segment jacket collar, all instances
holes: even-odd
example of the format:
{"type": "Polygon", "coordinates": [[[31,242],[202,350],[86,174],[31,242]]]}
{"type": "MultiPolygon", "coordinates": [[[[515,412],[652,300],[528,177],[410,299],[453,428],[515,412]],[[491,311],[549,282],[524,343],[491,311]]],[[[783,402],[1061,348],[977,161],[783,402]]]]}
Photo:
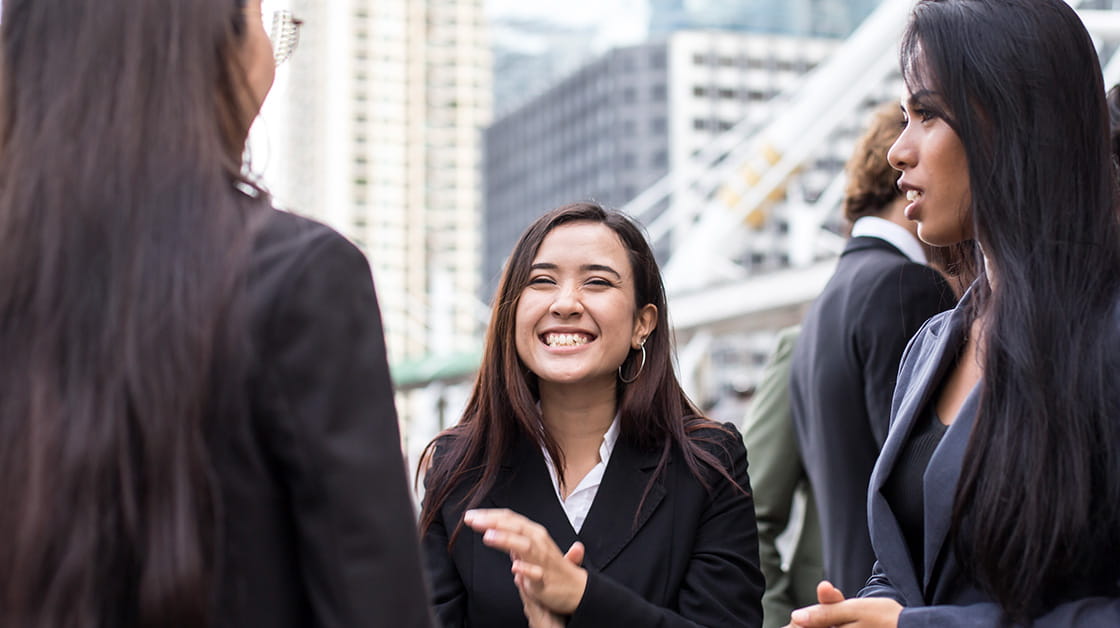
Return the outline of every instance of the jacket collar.
{"type": "Polygon", "coordinates": [[[645,493],[649,479],[657,464],[660,452],[636,448],[623,434],[617,441],[597,493],[579,535],[574,531],[556,495],[541,451],[528,436],[521,436],[502,464],[508,479],[498,483],[485,501],[488,507],[508,508],[545,527],[561,550],[565,552],[577,540],[582,541],[586,549],[584,564],[602,570],[615,558],[649,519],[665,497],[664,475],[645,493]]]}
{"type": "Polygon", "coordinates": [[[924,477],[925,501],[925,565],[919,570],[913,565],[902,531],[881,490],[892,472],[916,422],[924,413],[945,376],[956,361],[956,356],[964,340],[968,319],[966,307],[971,295],[967,292],[956,308],[938,320],[932,320],[907,351],[911,353],[904,361],[898,378],[900,398],[895,399],[890,433],[873,472],[869,492],[869,520],[877,558],[895,586],[911,604],[922,604],[924,585],[928,582],[937,553],[941,550],[951,517],[952,502],[966,443],[971,429],[976,393],[971,393],[958,418],[950,428],[934,453],[929,468],[936,470],[924,477]],[[922,582],[915,576],[922,574],[922,582]]]}
{"type": "Polygon", "coordinates": [[[665,496],[664,474],[646,491],[651,476],[657,465],[659,452],[651,450],[641,450],[624,438],[620,438],[608,464],[600,487],[579,535],[587,548],[586,556],[591,565],[601,570],[609,564],[633,538],[636,533],[644,526],[665,496]]]}

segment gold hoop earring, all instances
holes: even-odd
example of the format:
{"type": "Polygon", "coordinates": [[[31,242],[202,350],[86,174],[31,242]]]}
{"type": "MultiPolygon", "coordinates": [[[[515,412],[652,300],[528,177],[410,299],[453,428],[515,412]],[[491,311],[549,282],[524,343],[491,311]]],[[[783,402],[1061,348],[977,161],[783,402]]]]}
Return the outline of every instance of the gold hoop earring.
{"type": "Polygon", "coordinates": [[[630,379],[623,376],[622,371],[623,364],[618,367],[618,376],[620,381],[626,384],[630,384],[636,381],[643,369],[646,361],[646,354],[643,341],[640,346],[641,352],[641,359],[639,367],[630,379]]]}

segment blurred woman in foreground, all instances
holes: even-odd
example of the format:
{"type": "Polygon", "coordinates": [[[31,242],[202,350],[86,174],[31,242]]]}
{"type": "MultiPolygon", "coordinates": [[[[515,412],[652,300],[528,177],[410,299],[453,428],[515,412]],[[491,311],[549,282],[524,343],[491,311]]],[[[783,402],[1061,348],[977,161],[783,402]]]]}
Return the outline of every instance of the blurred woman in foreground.
{"type": "Polygon", "coordinates": [[[429,626],[377,306],[366,262],[356,248],[322,225],[271,209],[267,195],[241,174],[244,141],[274,76],[274,54],[262,24],[260,0],[4,0],[0,37],[0,489],[0,625],[27,628],[94,627],[429,626]]]}

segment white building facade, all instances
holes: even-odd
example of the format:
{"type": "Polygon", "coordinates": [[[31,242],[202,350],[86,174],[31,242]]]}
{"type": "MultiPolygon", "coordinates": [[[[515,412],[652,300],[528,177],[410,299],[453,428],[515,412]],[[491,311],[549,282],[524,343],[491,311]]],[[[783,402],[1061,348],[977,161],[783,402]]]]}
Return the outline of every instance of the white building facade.
{"type": "Polygon", "coordinates": [[[479,317],[477,301],[461,297],[477,294],[480,243],[481,131],[489,122],[491,107],[490,55],[481,0],[289,0],[292,11],[304,21],[296,54],[278,70],[278,80],[254,135],[253,148],[267,184],[282,207],[323,220],[357,243],[368,255],[378,289],[392,362],[397,364],[442,350],[466,350],[477,344],[479,317]]]}

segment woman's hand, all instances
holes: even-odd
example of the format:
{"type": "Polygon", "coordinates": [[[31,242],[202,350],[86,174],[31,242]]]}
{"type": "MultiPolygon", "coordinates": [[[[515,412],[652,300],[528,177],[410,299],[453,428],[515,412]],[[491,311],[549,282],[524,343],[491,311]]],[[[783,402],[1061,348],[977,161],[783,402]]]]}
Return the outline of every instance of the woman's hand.
{"type": "Polygon", "coordinates": [[[898,619],[903,607],[897,602],[888,598],[861,598],[846,600],[841,592],[827,581],[822,581],[817,588],[819,604],[796,610],[792,613],[789,628],[830,628],[834,626],[843,626],[853,628],[897,628],[898,619]]]}
{"type": "Polygon", "coordinates": [[[563,628],[565,623],[561,616],[550,611],[534,599],[525,589],[524,578],[520,575],[515,575],[514,579],[523,605],[523,610],[528,622],[529,628],[563,628]]]}
{"type": "Polygon", "coordinates": [[[515,576],[522,578],[519,590],[551,612],[561,615],[571,615],[581,601],[587,582],[587,571],[577,565],[582,561],[583,545],[576,542],[566,555],[558,548],[545,528],[523,516],[507,509],[477,509],[464,513],[464,522],[473,529],[482,533],[484,544],[509,553],[513,562],[511,569],[515,576]]]}

